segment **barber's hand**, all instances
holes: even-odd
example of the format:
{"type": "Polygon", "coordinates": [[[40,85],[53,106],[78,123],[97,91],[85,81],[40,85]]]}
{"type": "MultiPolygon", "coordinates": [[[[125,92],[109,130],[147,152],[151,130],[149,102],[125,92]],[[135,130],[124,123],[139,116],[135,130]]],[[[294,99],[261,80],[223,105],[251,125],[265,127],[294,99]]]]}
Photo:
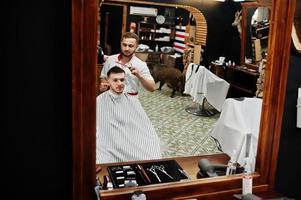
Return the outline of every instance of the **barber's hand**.
{"type": "Polygon", "coordinates": [[[131,66],[128,67],[133,75],[134,75],[138,78],[142,77],[141,76],[140,71],[136,68],[131,65],[131,66]]]}

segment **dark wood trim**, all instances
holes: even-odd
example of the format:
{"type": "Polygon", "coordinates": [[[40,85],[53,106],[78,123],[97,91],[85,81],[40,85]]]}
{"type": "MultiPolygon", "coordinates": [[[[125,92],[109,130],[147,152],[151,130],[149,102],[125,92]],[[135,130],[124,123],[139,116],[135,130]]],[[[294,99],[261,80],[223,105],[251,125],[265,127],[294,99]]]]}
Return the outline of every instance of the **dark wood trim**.
{"type": "Polygon", "coordinates": [[[102,4],[105,5],[118,6],[122,7],[123,11],[122,20],[122,33],[124,33],[125,32],[127,27],[126,28],[127,18],[128,9],[127,6],[125,4],[117,3],[111,3],[106,1],[102,4]]]}
{"type": "Polygon", "coordinates": [[[96,128],[95,118],[96,114],[96,92],[95,88],[96,82],[97,44],[97,18],[98,8],[96,0],[72,0],[72,143],[73,153],[72,157],[73,191],[73,200],[93,199],[95,196],[94,188],[95,184],[96,142],[96,134],[95,136],[96,128]]]}
{"type": "Polygon", "coordinates": [[[275,0],[272,12],[270,32],[270,36],[269,44],[267,69],[264,91],[267,91],[263,100],[263,109],[260,132],[260,140],[258,145],[259,147],[258,151],[260,156],[258,160],[259,164],[257,168],[265,181],[268,184],[273,188],[275,183],[275,178],[277,163],[280,139],[285,98],[289,63],[291,46],[291,33],[295,10],[296,1],[284,0],[275,0]]]}
{"type": "MultiPolygon", "coordinates": [[[[185,171],[189,175],[191,179],[186,181],[180,182],[175,182],[160,184],[156,184],[144,186],[140,186],[138,190],[142,190],[148,198],[153,199],[160,199],[160,195],[164,194],[164,199],[185,198],[188,194],[190,198],[214,196],[223,194],[223,195],[227,194],[231,192],[237,193],[241,193],[241,175],[235,175],[231,177],[231,181],[224,185],[223,181],[228,180],[228,177],[223,176],[211,178],[203,178],[199,179],[197,175],[199,170],[198,163],[200,159],[208,159],[212,163],[223,164],[227,164],[228,160],[230,159],[228,155],[223,153],[218,154],[214,154],[197,156],[181,157],[170,158],[164,159],[160,159],[159,161],[172,159],[176,161],[185,171]],[[186,192],[189,191],[189,194],[186,192]]],[[[117,189],[112,191],[106,190],[102,190],[101,195],[102,199],[130,199],[131,194],[138,188],[128,188],[124,189],[117,189]]],[[[98,165],[103,168],[96,176],[101,177],[108,175],[107,166],[123,165],[127,165],[132,164],[137,162],[124,162],[122,163],[109,163],[98,165]]],[[[260,185],[254,187],[254,192],[267,191],[267,185],[260,185]]],[[[259,173],[253,173],[253,180],[254,184],[258,185],[260,178],[259,173]]],[[[155,162],[159,160],[149,160],[147,161],[140,161],[140,163],[149,162],[155,162]]]]}
{"type": "MultiPolygon", "coordinates": [[[[73,199],[92,199],[95,197],[93,188],[95,183],[95,145],[96,147],[95,135],[96,89],[95,91],[96,77],[96,70],[97,10],[96,0],[72,0],[72,105],[72,122],[73,168],[73,199]]],[[[267,64],[265,86],[260,131],[256,168],[256,174],[254,186],[255,190],[265,191],[273,188],[274,184],[277,161],[285,93],[287,77],[291,38],[291,28],[295,7],[295,0],[274,0],[273,3],[271,21],[271,28],[269,40],[269,53],[267,64]]],[[[180,183],[167,187],[162,187],[161,189],[149,187],[149,195],[156,197],[162,197],[163,194],[178,199],[191,196],[193,190],[192,196],[203,197],[207,199],[213,199],[217,196],[221,197],[227,194],[233,194],[241,191],[241,175],[234,175],[234,176],[214,178],[210,179],[193,181],[185,183],[180,183]],[[178,190],[177,197],[170,192],[178,190]]],[[[115,197],[113,199],[119,199],[115,197]]]]}

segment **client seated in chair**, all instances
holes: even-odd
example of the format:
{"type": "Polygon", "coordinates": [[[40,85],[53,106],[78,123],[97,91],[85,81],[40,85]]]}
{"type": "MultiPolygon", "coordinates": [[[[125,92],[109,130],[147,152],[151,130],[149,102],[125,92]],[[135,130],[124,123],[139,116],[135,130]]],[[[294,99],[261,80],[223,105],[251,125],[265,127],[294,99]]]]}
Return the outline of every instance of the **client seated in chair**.
{"type": "Polygon", "coordinates": [[[110,69],[107,74],[110,90],[107,91],[101,94],[97,97],[96,126],[96,162],[99,163],[125,162],[126,161],[140,160],[159,159],[161,158],[160,145],[160,141],[150,120],[141,105],[137,97],[123,92],[125,84],[125,74],[124,70],[117,66],[110,69]]]}

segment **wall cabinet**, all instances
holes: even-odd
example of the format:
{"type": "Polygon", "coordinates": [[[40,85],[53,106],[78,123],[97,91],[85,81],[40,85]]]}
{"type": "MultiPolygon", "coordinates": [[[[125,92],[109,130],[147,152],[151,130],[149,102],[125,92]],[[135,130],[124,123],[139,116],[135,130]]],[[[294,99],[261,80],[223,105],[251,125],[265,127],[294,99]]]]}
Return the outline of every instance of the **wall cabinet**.
{"type": "Polygon", "coordinates": [[[228,97],[254,97],[256,93],[257,88],[256,85],[259,74],[258,72],[248,71],[250,70],[240,67],[233,67],[231,66],[226,68],[226,80],[230,83],[230,87],[228,95],[228,97]]]}
{"type": "Polygon", "coordinates": [[[257,81],[259,77],[260,74],[255,70],[253,70],[245,66],[231,66],[225,67],[222,65],[218,65],[212,62],[210,65],[209,70],[221,78],[227,81],[230,85],[230,87],[228,93],[228,98],[247,97],[252,97],[256,96],[257,86],[257,81]]]}

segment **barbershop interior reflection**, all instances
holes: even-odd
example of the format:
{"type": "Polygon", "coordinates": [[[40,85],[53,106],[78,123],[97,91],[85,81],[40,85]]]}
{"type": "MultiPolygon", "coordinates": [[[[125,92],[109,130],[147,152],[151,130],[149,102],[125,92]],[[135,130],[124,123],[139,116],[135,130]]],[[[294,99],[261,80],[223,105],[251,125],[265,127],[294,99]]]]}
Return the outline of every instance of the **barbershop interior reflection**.
{"type": "MultiPolygon", "coordinates": [[[[265,8],[254,8],[250,11],[247,3],[235,2],[203,2],[204,6],[198,8],[199,12],[192,12],[191,9],[173,5],[147,4],[136,4],[124,1],[117,4],[112,1],[105,1],[101,4],[99,19],[99,43],[105,55],[109,56],[120,53],[120,43],[122,32],[133,32],[139,36],[139,43],[134,55],[146,63],[156,82],[156,88],[155,92],[150,92],[141,87],[138,97],[160,140],[161,154],[163,158],[219,153],[224,152],[242,163],[245,156],[256,157],[261,110],[261,103],[264,92],[264,73],[267,54],[268,28],[259,29],[269,25],[269,11],[265,8]],[[182,89],[174,86],[181,83],[181,78],[183,81],[182,89]],[[242,54],[241,50],[242,46],[244,50],[242,54]]],[[[100,62],[97,68],[99,78],[104,64],[100,62]]],[[[100,85],[98,81],[96,88],[100,85]]],[[[102,93],[98,91],[98,96],[102,93]]]]}

